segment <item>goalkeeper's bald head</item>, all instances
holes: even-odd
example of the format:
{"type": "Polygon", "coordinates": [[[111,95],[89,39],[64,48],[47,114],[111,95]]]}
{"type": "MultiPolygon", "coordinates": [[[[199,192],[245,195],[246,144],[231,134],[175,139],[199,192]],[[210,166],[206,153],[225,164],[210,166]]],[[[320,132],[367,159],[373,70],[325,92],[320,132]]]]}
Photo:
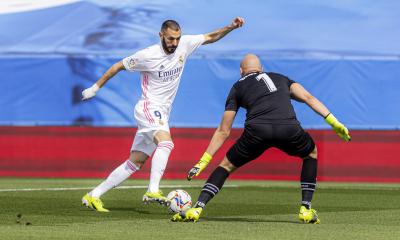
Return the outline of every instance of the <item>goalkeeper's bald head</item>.
{"type": "Polygon", "coordinates": [[[252,72],[259,72],[263,71],[263,69],[261,63],[259,59],[256,55],[252,54],[248,54],[246,55],[245,55],[240,64],[240,71],[242,76],[252,72]]]}

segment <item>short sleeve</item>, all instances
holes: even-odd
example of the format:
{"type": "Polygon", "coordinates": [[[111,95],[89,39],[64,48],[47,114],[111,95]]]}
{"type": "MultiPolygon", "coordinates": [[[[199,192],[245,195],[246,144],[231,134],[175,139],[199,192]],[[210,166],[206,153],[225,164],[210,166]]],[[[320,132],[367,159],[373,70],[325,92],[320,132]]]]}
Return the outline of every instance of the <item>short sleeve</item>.
{"type": "Polygon", "coordinates": [[[286,76],[287,81],[287,85],[290,89],[290,87],[294,82],[295,84],[295,81],[287,77],[286,76]]]}
{"type": "Polygon", "coordinates": [[[136,53],[123,59],[122,61],[124,66],[127,71],[146,71],[147,67],[146,65],[146,61],[145,54],[142,52],[144,51],[140,51],[136,53]]]}
{"type": "Polygon", "coordinates": [[[200,35],[186,35],[182,36],[182,40],[181,38],[182,43],[184,46],[187,54],[186,55],[188,56],[192,54],[195,50],[203,44],[205,40],[205,36],[202,34],[198,34],[200,35]]]}
{"type": "Polygon", "coordinates": [[[228,96],[226,100],[225,109],[225,111],[235,111],[237,112],[239,108],[237,92],[235,87],[233,86],[230,91],[228,96]]]}

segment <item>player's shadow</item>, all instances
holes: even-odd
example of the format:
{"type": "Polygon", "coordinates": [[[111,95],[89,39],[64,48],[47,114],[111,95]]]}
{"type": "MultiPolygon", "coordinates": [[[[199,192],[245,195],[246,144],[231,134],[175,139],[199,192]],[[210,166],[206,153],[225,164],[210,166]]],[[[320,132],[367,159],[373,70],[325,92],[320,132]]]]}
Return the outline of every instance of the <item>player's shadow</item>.
{"type": "Polygon", "coordinates": [[[149,211],[141,209],[134,208],[130,207],[124,208],[119,207],[121,208],[112,208],[113,211],[128,212],[135,212],[139,214],[154,214],[154,212],[149,211]]]}
{"type": "Polygon", "coordinates": [[[110,211],[114,211],[117,212],[117,211],[121,213],[125,213],[134,212],[134,213],[146,215],[151,216],[164,216],[168,213],[166,212],[158,212],[153,210],[147,210],[131,207],[118,207],[116,208],[110,208],[110,211]]]}
{"type": "Polygon", "coordinates": [[[300,222],[292,220],[282,220],[264,219],[257,219],[238,217],[203,217],[205,218],[201,218],[201,220],[208,221],[227,222],[251,222],[258,223],[256,222],[263,223],[267,223],[265,222],[272,223],[286,223],[297,224],[301,224],[300,222]]]}

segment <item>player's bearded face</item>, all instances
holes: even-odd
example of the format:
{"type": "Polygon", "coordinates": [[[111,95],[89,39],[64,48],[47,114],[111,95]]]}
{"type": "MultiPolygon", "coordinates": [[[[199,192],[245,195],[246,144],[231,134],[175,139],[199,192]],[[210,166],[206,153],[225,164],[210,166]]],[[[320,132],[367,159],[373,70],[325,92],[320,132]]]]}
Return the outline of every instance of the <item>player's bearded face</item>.
{"type": "Polygon", "coordinates": [[[181,33],[179,30],[177,31],[172,30],[168,28],[167,30],[160,33],[161,40],[163,48],[166,53],[170,54],[174,53],[179,43],[181,35],[181,33]]]}

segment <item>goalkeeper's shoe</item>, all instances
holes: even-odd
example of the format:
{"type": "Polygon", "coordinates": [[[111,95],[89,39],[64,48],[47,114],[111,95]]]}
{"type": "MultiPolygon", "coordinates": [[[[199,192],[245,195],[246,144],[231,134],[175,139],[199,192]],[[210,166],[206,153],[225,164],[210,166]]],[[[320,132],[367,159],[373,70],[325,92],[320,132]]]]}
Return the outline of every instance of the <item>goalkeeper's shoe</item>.
{"type": "Polygon", "coordinates": [[[168,206],[170,203],[170,201],[163,195],[162,191],[157,191],[159,192],[147,192],[143,195],[143,199],[142,200],[144,204],[154,203],[158,203],[162,205],[168,206]]]}
{"type": "Polygon", "coordinates": [[[184,222],[185,221],[190,222],[190,221],[195,222],[197,222],[199,219],[202,212],[203,208],[199,207],[197,208],[190,208],[190,209],[186,211],[185,216],[184,222]]]}
{"type": "Polygon", "coordinates": [[[92,209],[98,212],[109,212],[109,210],[105,208],[104,209],[104,205],[100,199],[101,198],[98,198],[92,197],[87,194],[86,195],[82,197],[82,205],[92,209]]]}
{"type": "Polygon", "coordinates": [[[199,207],[200,208],[191,208],[184,213],[176,213],[171,219],[171,221],[176,222],[197,222],[199,219],[202,212],[203,208],[199,207]]]}
{"type": "Polygon", "coordinates": [[[299,216],[299,220],[304,223],[317,224],[321,223],[320,222],[320,218],[319,220],[316,210],[312,209],[308,209],[304,206],[302,206],[300,207],[299,216]]]}

